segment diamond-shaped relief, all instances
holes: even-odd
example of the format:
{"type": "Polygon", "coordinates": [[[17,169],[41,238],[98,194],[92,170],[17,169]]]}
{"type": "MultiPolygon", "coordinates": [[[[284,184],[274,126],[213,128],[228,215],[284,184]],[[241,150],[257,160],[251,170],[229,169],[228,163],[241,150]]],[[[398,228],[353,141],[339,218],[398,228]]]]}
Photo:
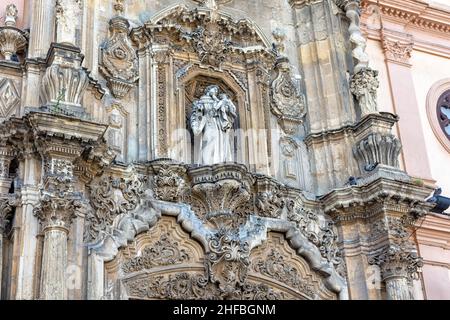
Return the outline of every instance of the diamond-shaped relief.
{"type": "Polygon", "coordinates": [[[13,81],[10,79],[2,79],[0,82],[0,116],[5,118],[10,115],[12,110],[20,101],[20,97],[15,86],[13,81]]]}

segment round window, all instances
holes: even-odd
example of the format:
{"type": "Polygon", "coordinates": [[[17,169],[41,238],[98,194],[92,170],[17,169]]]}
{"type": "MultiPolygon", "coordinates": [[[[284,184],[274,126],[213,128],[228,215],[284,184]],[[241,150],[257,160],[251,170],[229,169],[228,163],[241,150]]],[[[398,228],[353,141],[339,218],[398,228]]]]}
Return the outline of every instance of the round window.
{"type": "Polygon", "coordinates": [[[439,99],[437,103],[437,110],[438,120],[443,131],[447,138],[450,140],[450,90],[448,90],[442,94],[439,99]]]}

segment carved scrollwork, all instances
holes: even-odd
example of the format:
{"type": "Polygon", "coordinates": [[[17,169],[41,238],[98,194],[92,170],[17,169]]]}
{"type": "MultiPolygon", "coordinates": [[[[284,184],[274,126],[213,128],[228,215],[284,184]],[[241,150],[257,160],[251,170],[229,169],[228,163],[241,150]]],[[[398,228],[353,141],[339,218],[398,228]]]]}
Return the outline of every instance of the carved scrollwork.
{"type": "Polygon", "coordinates": [[[154,192],[156,198],[162,200],[175,202],[179,200],[185,187],[185,181],[182,176],[186,173],[186,169],[176,166],[171,166],[164,164],[160,167],[156,169],[155,168],[156,174],[154,177],[153,184],[154,184],[153,188],[154,192]]]}
{"type": "Polygon", "coordinates": [[[237,290],[230,294],[225,294],[219,290],[217,286],[207,281],[203,274],[183,273],[172,274],[164,276],[157,276],[142,278],[135,278],[125,281],[129,296],[133,298],[148,299],[193,300],[215,300],[219,299],[254,300],[274,300],[293,299],[293,297],[285,293],[274,290],[263,284],[247,283],[237,290]]]}
{"type": "Polygon", "coordinates": [[[282,255],[276,249],[271,249],[267,256],[263,259],[259,259],[253,262],[253,270],[257,272],[270,277],[278,281],[298,290],[303,293],[312,298],[315,296],[314,288],[300,277],[300,274],[298,270],[287,263],[282,255]]]}
{"type": "Polygon", "coordinates": [[[341,252],[337,245],[337,233],[335,225],[332,220],[323,219],[319,219],[319,216],[315,213],[298,204],[292,204],[291,208],[288,212],[288,219],[295,223],[296,227],[318,248],[322,256],[329,262],[333,264],[341,275],[345,275],[345,267],[344,262],[341,256],[341,252]]]}
{"type": "Polygon", "coordinates": [[[303,119],[306,114],[306,101],[304,95],[301,94],[296,84],[292,78],[289,62],[286,57],[279,58],[275,68],[277,74],[276,78],[272,81],[271,87],[272,109],[273,114],[279,119],[279,122],[286,134],[291,135],[295,133],[299,125],[303,123],[303,119]]]}
{"type": "Polygon", "coordinates": [[[138,60],[134,49],[128,36],[129,22],[123,17],[117,16],[110,20],[110,29],[112,33],[111,37],[101,49],[101,62],[100,71],[104,74],[108,81],[108,84],[114,96],[119,99],[125,97],[138,79],[139,75],[138,66],[138,60]]]}
{"type": "Polygon", "coordinates": [[[169,233],[167,233],[162,235],[160,239],[151,246],[145,247],[140,256],[131,259],[124,263],[122,267],[123,272],[130,273],[139,271],[157,266],[172,265],[182,263],[188,261],[190,257],[189,253],[184,249],[179,247],[178,243],[172,240],[169,233]]]}
{"type": "Polygon", "coordinates": [[[399,244],[392,244],[385,248],[377,255],[370,257],[368,261],[369,263],[380,267],[383,279],[388,279],[394,277],[403,277],[411,279],[416,278],[419,271],[423,264],[423,260],[412,246],[412,245],[406,242],[403,242],[399,244]]]}
{"type": "Polygon", "coordinates": [[[91,186],[90,198],[93,209],[86,215],[85,236],[84,234],[85,241],[90,242],[98,239],[100,234],[108,231],[112,227],[114,219],[119,215],[129,212],[137,208],[143,195],[146,177],[135,175],[130,178],[115,178],[111,176],[107,176],[102,178],[91,186]]]}
{"type": "Polygon", "coordinates": [[[7,226],[11,221],[12,216],[14,208],[14,207],[18,205],[18,200],[13,196],[9,194],[5,195],[0,194],[0,237],[2,233],[3,233],[7,226]]]}
{"type": "Polygon", "coordinates": [[[28,38],[28,34],[27,33],[16,28],[16,23],[18,16],[18,11],[17,7],[13,4],[6,5],[5,15],[6,13],[5,22],[5,26],[0,28],[0,51],[6,61],[11,61],[13,56],[19,52],[23,51],[26,47],[28,38]]]}
{"type": "Polygon", "coordinates": [[[243,285],[247,277],[247,274],[250,263],[249,257],[250,251],[249,244],[241,241],[238,237],[225,229],[220,229],[209,241],[209,245],[210,251],[207,256],[206,262],[209,275],[211,282],[217,283],[221,291],[225,293],[232,293],[239,285],[243,285]]]}

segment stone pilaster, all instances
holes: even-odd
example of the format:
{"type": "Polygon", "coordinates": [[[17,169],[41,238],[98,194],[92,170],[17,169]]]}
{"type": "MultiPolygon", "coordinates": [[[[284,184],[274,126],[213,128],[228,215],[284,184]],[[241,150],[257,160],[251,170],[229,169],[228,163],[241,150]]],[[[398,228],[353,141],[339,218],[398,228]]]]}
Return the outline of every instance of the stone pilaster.
{"type": "Polygon", "coordinates": [[[408,249],[401,245],[390,245],[379,254],[369,259],[369,263],[379,266],[381,271],[381,280],[385,282],[387,297],[388,300],[412,300],[411,289],[409,285],[409,281],[423,265],[422,258],[420,258],[415,249],[408,249]]]}
{"type": "Polygon", "coordinates": [[[433,182],[430,166],[427,159],[422,155],[427,154],[425,137],[421,135],[417,135],[417,132],[422,132],[422,123],[420,118],[419,105],[415,94],[410,94],[415,92],[415,88],[410,64],[409,60],[413,52],[414,42],[412,37],[404,34],[386,30],[383,30],[382,35],[383,46],[385,53],[387,69],[388,69],[390,85],[394,93],[393,100],[395,111],[403,122],[408,124],[399,127],[399,137],[403,146],[403,150],[405,171],[412,176],[433,182]]]}
{"type": "Polygon", "coordinates": [[[31,15],[31,25],[30,44],[28,52],[28,58],[45,58],[51,43],[54,38],[54,12],[55,0],[34,0],[32,6],[31,15]]]}
{"type": "Polygon", "coordinates": [[[46,193],[43,197],[39,206],[34,210],[34,214],[38,217],[42,224],[44,236],[44,242],[42,258],[42,265],[40,289],[40,298],[47,300],[63,300],[67,299],[66,275],[67,267],[67,247],[68,235],[71,224],[78,210],[82,210],[84,205],[79,195],[72,192],[59,192],[55,194],[46,193]]]}
{"type": "MultiPolygon", "coordinates": [[[[11,220],[14,207],[17,205],[17,201],[13,196],[0,193],[0,284],[2,284],[3,268],[3,238],[5,230],[8,224],[11,220]]],[[[2,296],[2,286],[0,285],[0,299],[2,296]]]]}

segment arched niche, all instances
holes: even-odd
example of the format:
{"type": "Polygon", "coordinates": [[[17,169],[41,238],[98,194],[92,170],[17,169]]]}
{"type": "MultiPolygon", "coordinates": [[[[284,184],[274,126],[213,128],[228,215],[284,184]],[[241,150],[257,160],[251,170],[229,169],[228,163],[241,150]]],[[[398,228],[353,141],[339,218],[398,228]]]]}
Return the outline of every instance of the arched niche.
{"type": "Polygon", "coordinates": [[[172,125],[172,128],[182,128],[181,133],[185,134],[184,139],[184,144],[177,143],[184,137],[177,136],[176,132],[170,133],[175,137],[170,140],[174,143],[169,148],[171,151],[169,157],[185,163],[195,163],[197,158],[194,146],[196,137],[193,136],[189,121],[192,110],[192,103],[203,95],[207,86],[212,85],[218,85],[221,94],[225,92],[237,107],[237,118],[234,124],[234,139],[233,143],[234,151],[234,161],[240,163],[249,163],[249,156],[248,139],[254,137],[249,137],[244,134],[251,126],[248,105],[247,92],[229,72],[217,71],[210,69],[205,69],[195,65],[190,68],[184,76],[177,79],[177,85],[176,110],[171,110],[177,114],[176,118],[177,123],[172,125]]]}
{"type": "Polygon", "coordinates": [[[214,12],[206,8],[190,8],[183,5],[168,8],[157,14],[141,27],[132,30],[131,37],[139,47],[138,51],[140,74],[139,87],[138,130],[142,136],[139,142],[139,153],[141,161],[168,157],[183,162],[191,163],[191,148],[187,145],[191,135],[186,130],[186,103],[190,102],[186,97],[186,88],[190,81],[206,77],[211,79],[211,84],[217,84],[235,95],[239,114],[239,128],[243,130],[243,138],[237,140],[237,154],[236,161],[248,165],[254,170],[269,174],[269,159],[271,151],[270,76],[276,57],[269,42],[256,25],[247,19],[234,20],[232,16],[219,10],[214,12]]]}

